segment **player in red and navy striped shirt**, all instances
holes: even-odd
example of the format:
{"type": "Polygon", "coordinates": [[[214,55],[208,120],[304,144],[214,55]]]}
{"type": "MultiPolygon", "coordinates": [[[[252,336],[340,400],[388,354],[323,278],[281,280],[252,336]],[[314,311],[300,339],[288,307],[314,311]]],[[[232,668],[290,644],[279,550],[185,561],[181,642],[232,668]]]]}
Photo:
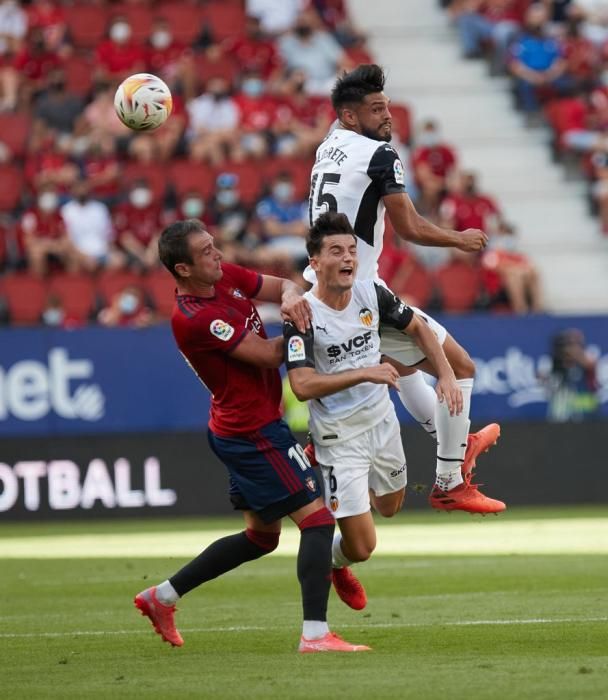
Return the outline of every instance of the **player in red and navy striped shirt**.
{"type": "Polygon", "coordinates": [[[267,554],[278,546],[282,517],[289,516],[301,530],[297,569],[301,587],[304,620],[299,652],[368,650],[365,646],[350,644],[328,630],[326,615],[331,575],[331,551],[335,520],[322,501],[319,482],[302,449],[280,416],[281,384],[278,368],[282,361],[283,337],[268,339],[252,299],[281,303],[283,310],[303,332],[310,319],[310,311],[297,286],[287,280],[252,272],[238,266],[222,263],[222,255],[199,220],[176,221],[162,233],[159,243],[160,259],[176,279],[177,295],[171,323],[178,347],[199,378],[213,394],[208,435],[211,447],[230,473],[230,497],[235,508],[243,511],[246,530],[218,540],[167,580],[136,595],[135,604],[151,620],[158,634],[176,647],[184,643],[174,624],[175,601],[190,590],[244,563],[267,554]]]}

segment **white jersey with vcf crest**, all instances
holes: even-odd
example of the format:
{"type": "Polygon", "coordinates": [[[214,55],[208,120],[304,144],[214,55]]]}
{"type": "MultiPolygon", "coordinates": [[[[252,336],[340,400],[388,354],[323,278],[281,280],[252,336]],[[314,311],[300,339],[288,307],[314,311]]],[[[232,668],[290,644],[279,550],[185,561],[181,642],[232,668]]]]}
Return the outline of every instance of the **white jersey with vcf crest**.
{"type": "MultiPolygon", "coordinates": [[[[403,165],[395,149],[386,142],[374,140],[347,129],[336,128],[326,137],[317,150],[315,163],[312,170],[309,206],[310,225],[322,214],[328,211],[343,213],[348,217],[357,237],[358,270],[357,279],[377,279],[378,263],[383,245],[385,206],[382,199],[385,195],[406,192],[403,165]]],[[[305,273],[305,279],[311,283],[315,281],[314,273],[309,266],[305,273]]]]}

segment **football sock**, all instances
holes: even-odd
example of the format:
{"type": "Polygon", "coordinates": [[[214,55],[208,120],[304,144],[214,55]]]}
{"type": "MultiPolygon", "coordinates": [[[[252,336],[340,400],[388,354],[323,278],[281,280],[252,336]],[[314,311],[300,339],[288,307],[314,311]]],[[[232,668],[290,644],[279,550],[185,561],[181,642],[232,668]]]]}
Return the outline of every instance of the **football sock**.
{"type": "Polygon", "coordinates": [[[231,570],[248,561],[254,560],[276,549],[279,539],[279,533],[270,533],[247,529],[247,530],[215,541],[195,558],[169,579],[170,583],[180,597],[194,588],[231,570]]]}
{"type": "Polygon", "coordinates": [[[304,620],[302,635],[307,640],[319,639],[325,636],[330,631],[326,621],[312,621],[304,620]]]}
{"type": "Polygon", "coordinates": [[[177,593],[168,579],[160,584],[156,588],[156,597],[162,604],[170,606],[175,604],[179,597],[178,593],[177,593]]]}
{"type": "Polygon", "coordinates": [[[413,374],[401,377],[397,381],[399,397],[405,408],[410,414],[424,429],[428,433],[434,438],[436,438],[435,414],[435,406],[437,402],[437,398],[434,390],[425,380],[422,371],[416,371],[413,374]]]}
{"type": "Polygon", "coordinates": [[[352,563],[344,554],[341,547],[342,537],[341,532],[336,532],[333,538],[332,549],[332,568],[343,568],[351,565],[352,563]]]}
{"type": "MultiPolygon", "coordinates": [[[[301,531],[300,544],[297,560],[297,573],[301,588],[303,611],[303,619],[305,623],[316,622],[325,623],[327,618],[327,610],[328,600],[331,583],[331,553],[335,522],[334,518],[325,507],[308,516],[298,524],[301,531]]],[[[323,628],[319,627],[316,635],[303,625],[303,635],[308,639],[324,635],[327,630],[319,632],[323,628]]]]}
{"type": "Polygon", "coordinates": [[[443,490],[450,490],[464,482],[460,471],[466,450],[468,433],[470,424],[469,417],[473,378],[456,380],[463,395],[463,409],[460,415],[450,416],[446,402],[436,401],[435,414],[435,422],[437,430],[437,464],[436,471],[437,475],[436,484],[443,490]]]}

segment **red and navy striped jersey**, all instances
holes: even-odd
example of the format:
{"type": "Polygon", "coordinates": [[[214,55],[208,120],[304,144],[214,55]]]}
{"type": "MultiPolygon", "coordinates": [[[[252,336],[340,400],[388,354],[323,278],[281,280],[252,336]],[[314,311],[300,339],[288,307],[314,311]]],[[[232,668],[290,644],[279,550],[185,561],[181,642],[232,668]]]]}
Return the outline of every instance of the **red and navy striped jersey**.
{"type": "Polygon", "coordinates": [[[249,332],[253,332],[263,338],[267,338],[262,322],[251,299],[257,295],[262,283],[262,275],[230,263],[222,263],[223,277],[215,286],[215,295],[209,298],[189,295],[176,295],[172,318],[172,329],[179,349],[196,374],[212,394],[209,426],[215,434],[225,437],[250,432],[280,418],[281,382],[278,370],[258,367],[235,359],[230,354],[249,332]]]}

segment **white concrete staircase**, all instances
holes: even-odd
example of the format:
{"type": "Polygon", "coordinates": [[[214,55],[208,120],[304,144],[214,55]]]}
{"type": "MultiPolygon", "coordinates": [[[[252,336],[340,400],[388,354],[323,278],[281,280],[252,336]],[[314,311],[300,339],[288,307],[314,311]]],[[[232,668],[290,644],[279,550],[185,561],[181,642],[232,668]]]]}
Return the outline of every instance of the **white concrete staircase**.
{"type": "Polygon", "coordinates": [[[352,15],[358,26],[369,34],[371,51],[388,72],[387,92],[393,100],[407,102],[413,109],[415,123],[429,116],[439,119],[444,137],[458,148],[462,165],[478,172],[480,188],[495,197],[503,208],[506,218],[517,225],[522,249],[532,257],[542,272],[547,309],[557,313],[608,313],[608,239],[601,235],[598,221],[589,215],[582,182],[567,181],[562,167],[552,162],[548,146],[549,132],[545,129],[525,129],[521,115],[513,110],[506,78],[489,78],[485,62],[461,60],[459,43],[446,15],[435,0],[349,0],[352,15]]]}

